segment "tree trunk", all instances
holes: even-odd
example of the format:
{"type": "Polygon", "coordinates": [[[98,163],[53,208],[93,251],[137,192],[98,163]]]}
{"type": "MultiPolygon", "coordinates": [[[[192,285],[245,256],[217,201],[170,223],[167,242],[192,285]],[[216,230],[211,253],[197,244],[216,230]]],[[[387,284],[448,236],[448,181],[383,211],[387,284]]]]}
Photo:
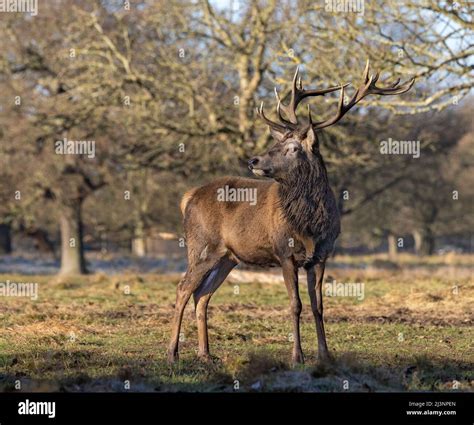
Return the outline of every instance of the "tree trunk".
{"type": "Polygon", "coordinates": [[[0,254],[9,254],[12,252],[11,235],[11,226],[8,224],[0,224],[0,254]]]}
{"type": "Polygon", "coordinates": [[[435,239],[431,229],[427,227],[423,229],[414,231],[413,235],[415,243],[415,253],[418,255],[431,255],[434,253],[435,245],[435,239]]]}
{"type": "Polygon", "coordinates": [[[396,236],[391,233],[389,233],[387,237],[388,247],[388,255],[390,260],[393,261],[396,259],[398,251],[397,248],[397,241],[396,236]]]}
{"type": "Polygon", "coordinates": [[[139,257],[143,257],[146,256],[146,239],[144,229],[144,224],[140,219],[136,224],[132,241],[131,250],[132,248],[132,254],[139,257]]]}
{"type": "Polygon", "coordinates": [[[419,230],[415,230],[412,234],[414,239],[414,246],[415,254],[417,255],[421,255],[422,243],[422,238],[421,233],[419,230]]]}
{"type": "Polygon", "coordinates": [[[253,102],[254,96],[261,82],[262,78],[261,65],[266,44],[262,42],[253,54],[243,53],[237,60],[237,68],[239,75],[240,94],[239,99],[239,130],[243,144],[243,150],[246,150],[245,146],[255,146],[254,122],[253,109],[253,102]]]}
{"type": "Polygon", "coordinates": [[[87,273],[84,254],[83,237],[83,227],[81,213],[81,202],[77,202],[71,205],[66,205],[62,206],[60,217],[61,245],[61,262],[60,275],[66,275],[83,274],[87,273]]]}

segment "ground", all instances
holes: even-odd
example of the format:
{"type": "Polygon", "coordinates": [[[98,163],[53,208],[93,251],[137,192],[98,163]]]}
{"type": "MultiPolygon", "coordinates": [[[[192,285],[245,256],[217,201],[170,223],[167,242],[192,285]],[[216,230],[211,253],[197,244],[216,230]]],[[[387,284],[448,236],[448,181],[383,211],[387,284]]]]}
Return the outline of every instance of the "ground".
{"type": "Polygon", "coordinates": [[[70,278],[42,276],[0,275],[0,282],[39,282],[39,298],[35,301],[20,297],[2,297],[0,311],[0,391],[14,391],[20,384],[22,390],[41,391],[396,391],[442,390],[469,391],[474,390],[474,339],[473,316],[474,285],[471,279],[471,260],[458,255],[455,259],[428,259],[421,265],[411,258],[401,267],[380,259],[371,259],[364,268],[354,268],[355,260],[345,257],[336,259],[347,267],[328,267],[326,282],[364,283],[364,298],[325,296],[325,310],[328,345],[334,357],[333,364],[319,364],[316,357],[316,335],[304,280],[299,283],[303,303],[302,338],[306,361],[305,365],[292,367],[290,363],[291,345],[291,327],[286,290],[283,284],[263,279],[245,282],[226,281],[211,301],[209,321],[211,352],[218,357],[212,365],[197,361],[197,332],[191,302],[186,311],[178,364],[171,367],[165,361],[176,287],[180,275],[124,274],[112,276],[101,274],[70,278]]]}

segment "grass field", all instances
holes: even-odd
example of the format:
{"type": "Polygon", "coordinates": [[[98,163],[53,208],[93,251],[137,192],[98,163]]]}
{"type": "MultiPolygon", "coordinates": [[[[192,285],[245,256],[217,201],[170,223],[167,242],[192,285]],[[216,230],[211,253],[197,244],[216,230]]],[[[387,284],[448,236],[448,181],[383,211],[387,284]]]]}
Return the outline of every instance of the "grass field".
{"type": "Polygon", "coordinates": [[[203,364],[196,359],[197,331],[191,304],[186,309],[179,363],[171,368],[166,364],[165,357],[178,275],[95,275],[65,279],[48,276],[0,276],[0,281],[39,282],[39,298],[35,301],[22,297],[2,297],[0,309],[0,390],[13,392],[19,380],[24,391],[236,391],[286,391],[472,391],[474,387],[474,339],[473,316],[474,286],[469,274],[429,267],[423,270],[405,269],[332,269],[329,264],[326,281],[364,283],[364,297],[361,301],[354,297],[325,297],[325,312],[328,343],[335,359],[331,365],[319,365],[316,358],[316,337],[304,281],[299,282],[303,305],[302,338],[306,361],[304,366],[292,367],[289,363],[292,343],[287,294],[283,284],[255,282],[239,283],[237,295],[234,282],[225,282],[211,301],[209,321],[211,352],[219,358],[212,364],[203,364]]]}

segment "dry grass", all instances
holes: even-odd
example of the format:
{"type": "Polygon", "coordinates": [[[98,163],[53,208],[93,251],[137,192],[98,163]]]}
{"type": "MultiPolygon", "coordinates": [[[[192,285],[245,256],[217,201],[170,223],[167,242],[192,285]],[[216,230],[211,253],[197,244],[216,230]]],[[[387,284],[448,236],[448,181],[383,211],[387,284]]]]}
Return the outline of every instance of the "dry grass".
{"type": "Polygon", "coordinates": [[[414,270],[341,270],[328,267],[327,281],[364,283],[364,299],[360,301],[349,297],[325,297],[328,341],[336,360],[330,365],[319,365],[316,360],[314,327],[304,284],[300,284],[304,306],[302,325],[303,348],[307,359],[306,365],[293,368],[288,364],[291,347],[287,295],[283,285],[272,283],[239,283],[239,295],[234,295],[234,282],[225,283],[212,300],[210,311],[210,335],[212,352],[221,358],[212,365],[201,364],[195,357],[197,344],[196,327],[191,306],[186,311],[180,364],[170,368],[164,360],[178,276],[132,275],[111,276],[98,275],[62,280],[50,277],[0,276],[0,280],[39,282],[39,299],[35,301],[18,297],[4,297],[0,317],[3,332],[0,337],[0,388],[14,391],[15,381],[20,380],[23,390],[63,391],[124,391],[126,381],[130,381],[131,391],[234,391],[238,381],[239,391],[325,391],[472,390],[474,377],[473,322],[474,285],[464,273],[440,275],[414,270]]]}

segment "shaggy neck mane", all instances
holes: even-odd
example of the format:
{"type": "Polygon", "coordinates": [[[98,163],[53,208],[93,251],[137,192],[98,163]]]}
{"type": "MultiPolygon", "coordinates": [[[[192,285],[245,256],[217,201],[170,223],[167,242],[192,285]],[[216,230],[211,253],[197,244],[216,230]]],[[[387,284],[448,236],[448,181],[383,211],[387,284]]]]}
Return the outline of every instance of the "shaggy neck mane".
{"type": "Polygon", "coordinates": [[[285,216],[292,227],[299,233],[305,236],[316,237],[319,239],[325,239],[332,223],[331,214],[331,197],[326,168],[322,158],[318,153],[312,157],[310,161],[306,161],[299,167],[291,172],[286,176],[285,181],[280,182],[279,192],[281,205],[285,216]]]}

